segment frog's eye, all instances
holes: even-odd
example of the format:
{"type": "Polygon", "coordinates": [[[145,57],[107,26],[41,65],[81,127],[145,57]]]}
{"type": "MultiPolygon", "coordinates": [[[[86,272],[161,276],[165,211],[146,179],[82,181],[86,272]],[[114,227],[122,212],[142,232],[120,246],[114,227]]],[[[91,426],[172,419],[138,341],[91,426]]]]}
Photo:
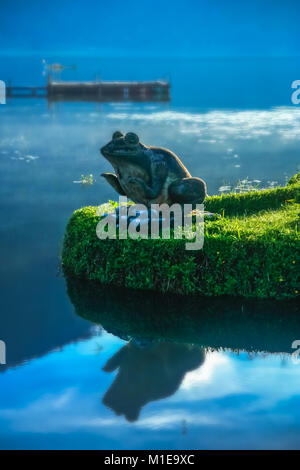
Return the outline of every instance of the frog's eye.
{"type": "Polygon", "coordinates": [[[114,140],[124,136],[124,135],[123,133],[119,131],[115,131],[112,136],[113,141],[114,140]]]}
{"type": "Polygon", "coordinates": [[[125,142],[130,145],[135,145],[139,143],[139,137],[134,133],[130,132],[126,134],[125,138],[125,142]]]}

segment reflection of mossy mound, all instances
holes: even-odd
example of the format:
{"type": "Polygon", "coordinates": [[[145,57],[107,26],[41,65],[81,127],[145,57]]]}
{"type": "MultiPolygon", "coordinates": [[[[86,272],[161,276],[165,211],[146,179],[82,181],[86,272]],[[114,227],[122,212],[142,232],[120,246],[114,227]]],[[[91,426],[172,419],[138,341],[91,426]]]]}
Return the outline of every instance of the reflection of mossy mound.
{"type": "Polygon", "coordinates": [[[96,207],[88,207],[75,211],[68,224],[65,236],[62,258],[64,266],[70,271],[79,276],[124,287],[188,294],[194,293],[210,296],[231,295],[261,298],[292,298],[299,294],[300,273],[299,268],[300,257],[299,206],[298,199],[300,184],[297,174],[287,186],[271,190],[253,191],[247,193],[208,197],[205,203],[205,210],[221,214],[222,218],[205,222],[204,246],[202,250],[194,251],[186,251],[186,239],[156,240],[99,240],[96,235],[96,226],[100,218],[96,214],[96,207]]]}
{"type": "Polygon", "coordinates": [[[215,348],[221,348],[244,349],[249,351],[292,352],[291,346],[293,341],[300,337],[300,324],[299,307],[297,299],[286,301],[278,301],[229,298],[220,298],[214,299],[191,296],[187,297],[122,289],[103,286],[96,282],[81,280],[76,277],[66,275],[68,293],[78,315],[90,321],[100,324],[109,332],[126,340],[133,338],[139,342],[162,341],[190,344],[215,348]]]}

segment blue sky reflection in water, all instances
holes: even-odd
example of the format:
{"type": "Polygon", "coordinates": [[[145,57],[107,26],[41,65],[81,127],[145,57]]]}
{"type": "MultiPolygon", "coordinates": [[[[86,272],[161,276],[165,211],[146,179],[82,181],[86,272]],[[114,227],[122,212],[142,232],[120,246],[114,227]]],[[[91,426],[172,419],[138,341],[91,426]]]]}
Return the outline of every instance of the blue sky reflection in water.
{"type": "MultiPolygon", "coordinates": [[[[52,352],[21,367],[9,370],[1,376],[1,447],[8,448],[165,448],[291,448],[298,447],[299,371],[289,358],[282,355],[261,355],[251,358],[244,352],[239,355],[228,352],[208,352],[203,365],[186,374],[177,391],[172,396],[148,403],[142,409],[138,420],[131,422],[116,414],[100,402],[115,378],[115,374],[103,372],[101,368],[111,356],[124,346],[124,342],[104,332],[100,337],[96,335],[90,339],[66,346],[60,351],[52,352]]],[[[136,382],[127,386],[138,386],[142,380],[147,380],[147,362],[144,367],[136,369],[136,382]]],[[[119,400],[122,401],[122,393],[119,389],[119,400]]]]}
{"type": "MultiPolygon", "coordinates": [[[[93,304],[68,286],[59,272],[59,258],[65,226],[73,210],[86,205],[95,205],[117,196],[101,179],[100,174],[111,169],[98,151],[115,130],[135,131],[144,143],[169,147],[179,155],[193,175],[202,177],[207,181],[209,194],[217,194],[221,186],[232,185],[243,179],[260,180],[262,186],[282,183],[299,170],[300,107],[291,105],[291,83],[300,77],[298,53],[297,2],[232,2],[226,2],[226,11],[220,2],[184,2],[172,11],[161,1],[160,18],[152,11],[147,12],[148,26],[157,21],[155,38],[150,41],[137,26],[145,10],[132,1],[126,7],[130,24],[123,24],[105,2],[105,21],[99,21],[100,11],[86,9],[82,17],[73,1],[72,25],[65,19],[70,2],[59,3],[60,15],[55,15],[59,4],[55,1],[43,6],[47,10],[41,15],[34,0],[25,11],[24,2],[14,1],[1,7],[8,20],[1,25],[0,79],[11,80],[14,85],[43,85],[42,59],[78,65],[76,71],[65,71],[64,79],[93,80],[98,73],[103,79],[141,80],[170,77],[172,86],[170,103],[110,103],[103,104],[57,103],[48,107],[46,100],[13,100],[0,107],[0,156],[1,262],[0,269],[2,293],[0,336],[7,344],[7,366],[0,365],[0,448],[17,448],[191,449],[200,448],[299,448],[300,368],[291,359],[291,342],[300,338],[300,326],[295,313],[297,306],[282,308],[275,320],[271,313],[278,307],[249,306],[256,318],[252,324],[235,321],[240,327],[231,335],[230,322],[218,327],[226,312],[240,319],[246,305],[223,304],[198,306],[204,320],[192,328],[181,320],[192,306],[178,302],[173,336],[165,326],[152,331],[155,321],[141,323],[140,307],[145,304],[138,295],[130,305],[127,293],[118,294],[110,286],[105,291],[116,303],[98,300],[93,304]],[[77,183],[83,174],[94,174],[94,184],[86,186],[77,183]],[[266,309],[268,314],[257,327],[255,322],[266,309]],[[182,38],[178,38],[178,17],[182,22],[182,38]],[[167,35],[163,19],[167,14],[170,21],[167,35]],[[208,312],[216,313],[216,322],[212,325],[208,312]],[[71,26],[79,31],[75,38],[70,34],[71,26]],[[12,21],[18,34],[11,35],[12,21]],[[128,29],[136,33],[132,38],[127,33],[128,29]],[[279,314],[287,316],[284,325],[279,314]],[[186,14],[193,7],[195,15],[186,14]],[[50,26],[56,17],[56,28],[50,26]]],[[[164,316],[165,307],[156,302],[157,318],[164,316]]]]}

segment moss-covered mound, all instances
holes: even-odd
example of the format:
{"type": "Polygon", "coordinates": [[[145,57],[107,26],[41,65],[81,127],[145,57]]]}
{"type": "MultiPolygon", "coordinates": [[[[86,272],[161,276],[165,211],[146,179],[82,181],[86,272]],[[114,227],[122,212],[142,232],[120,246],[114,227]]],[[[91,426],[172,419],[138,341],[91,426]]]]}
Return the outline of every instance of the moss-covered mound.
{"type": "Polygon", "coordinates": [[[185,250],[187,240],[177,239],[99,240],[96,234],[96,226],[100,219],[96,214],[96,207],[86,207],[75,211],[68,224],[65,236],[62,257],[64,267],[77,276],[125,287],[140,289],[147,289],[184,294],[197,294],[209,296],[231,295],[258,298],[273,298],[277,299],[298,297],[300,289],[300,231],[299,178],[296,174],[286,187],[240,194],[206,197],[205,210],[218,213],[223,217],[216,220],[206,220],[204,230],[204,245],[202,250],[194,251],[185,250]]]}

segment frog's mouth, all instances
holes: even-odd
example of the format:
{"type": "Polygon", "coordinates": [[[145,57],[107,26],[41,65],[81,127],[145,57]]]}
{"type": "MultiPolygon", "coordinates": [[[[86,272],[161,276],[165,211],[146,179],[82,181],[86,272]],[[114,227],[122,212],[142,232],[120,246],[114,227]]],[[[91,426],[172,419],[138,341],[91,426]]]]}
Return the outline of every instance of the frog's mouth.
{"type": "Polygon", "coordinates": [[[101,147],[100,151],[105,158],[110,159],[122,158],[131,157],[136,157],[139,153],[137,147],[136,149],[124,148],[116,149],[115,147],[113,151],[109,150],[106,146],[102,148],[101,147]]]}

